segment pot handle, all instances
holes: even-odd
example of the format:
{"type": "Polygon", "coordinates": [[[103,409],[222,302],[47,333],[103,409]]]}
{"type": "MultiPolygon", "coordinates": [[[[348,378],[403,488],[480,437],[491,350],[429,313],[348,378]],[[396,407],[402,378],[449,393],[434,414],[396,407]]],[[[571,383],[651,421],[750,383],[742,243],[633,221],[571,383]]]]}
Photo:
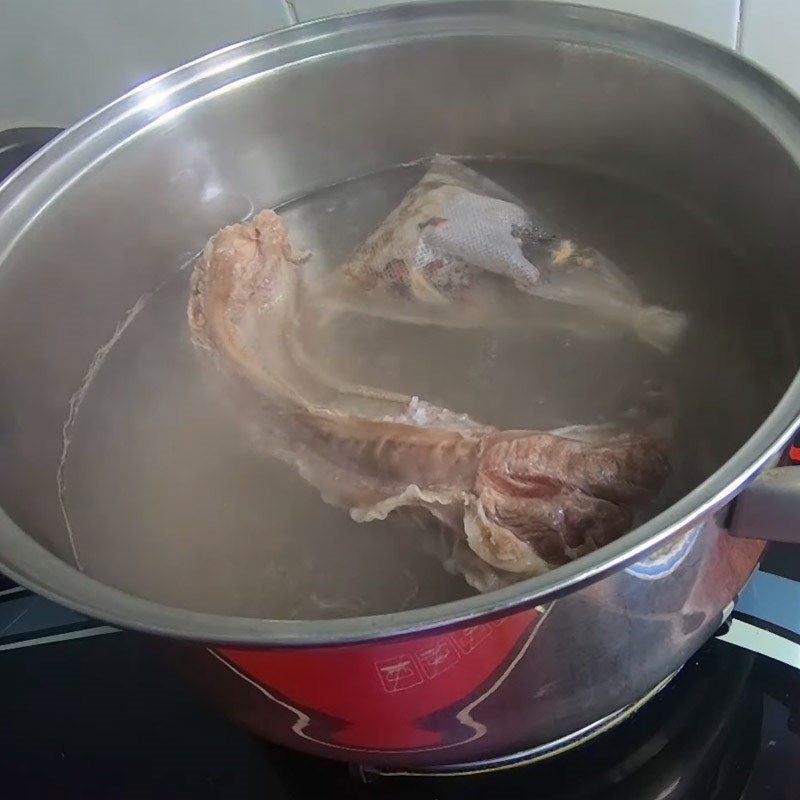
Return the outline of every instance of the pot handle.
{"type": "Polygon", "coordinates": [[[727,528],[730,534],[737,537],[762,539],[770,541],[800,544],[800,464],[769,469],[761,473],[746,486],[736,499],[727,528]]]}
{"type": "MultiPolygon", "coordinates": [[[[796,571],[795,548],[776,545],[769,549],[767,558],[753,575],[737,599],[732,615],[718,635],[722,640],[800,669],[800,581],[796,571]]],[[[728,532],[735,537],[760,539],[778,543],[800,544],[800,465],[788,465],[765,470],[749,483],[734,502],[727,526],[728,532]]],[[[794,446],[789,458],[795,459],[794,446]]]]}

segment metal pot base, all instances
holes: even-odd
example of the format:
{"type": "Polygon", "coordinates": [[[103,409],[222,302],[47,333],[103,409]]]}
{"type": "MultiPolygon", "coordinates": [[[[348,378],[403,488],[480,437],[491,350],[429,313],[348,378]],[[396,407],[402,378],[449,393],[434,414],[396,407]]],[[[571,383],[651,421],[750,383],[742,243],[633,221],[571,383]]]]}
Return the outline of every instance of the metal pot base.
{"type": "Polygon", "coordinates": [[[497,772],[514,768],[528,766],[559,755],[580,746],[610,730],[627,719],[662,691],[680,671],[680,669],[668,676],[638,701],[608,715],[593,723],[553,741],[510,754],[494,758],[456,764],[437,765],[416,770],[398,769],[359,766],[355,770],[362,781],[368,782],[375,777],[403,776],[408,777],[432,777],[461,776],[497,772]]]}

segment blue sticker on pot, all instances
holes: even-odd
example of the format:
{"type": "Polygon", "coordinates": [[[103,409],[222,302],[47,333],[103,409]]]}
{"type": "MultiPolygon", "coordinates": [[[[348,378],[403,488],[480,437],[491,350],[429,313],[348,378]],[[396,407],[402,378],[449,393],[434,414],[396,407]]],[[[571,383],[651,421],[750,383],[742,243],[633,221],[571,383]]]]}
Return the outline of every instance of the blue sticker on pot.
{"type": "Polygon", "coordinates": [[[625,569],[626,573],[645,580],[655,580],[663,578],[675,571],[685,559],[691,550],[701,531],[703,526],[697,526],[687,533],[677,537],[649,555],[625,569]]]}

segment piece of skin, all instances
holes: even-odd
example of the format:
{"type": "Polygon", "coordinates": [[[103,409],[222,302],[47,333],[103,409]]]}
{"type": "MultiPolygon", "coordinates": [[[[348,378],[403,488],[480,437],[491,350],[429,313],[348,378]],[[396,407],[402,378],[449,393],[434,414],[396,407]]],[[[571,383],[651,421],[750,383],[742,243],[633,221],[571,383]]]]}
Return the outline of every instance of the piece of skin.
{"type": "Polygon", "coordinates": [[[296,293],[303,257],[291,248],[284,223],[273,211],[261,211],[252,221],[224,228],[210,240],[193,276],[188,316],[194,342],[210,352],[257,409],[268,451],[294,468],[319,491],[325,501],[348,510],[354,520],[366,522],[402,510],[424,510],[484,563],[463,557],[451,559],[477,589],[486,590],[506,582],[539,573],[609,542],[631,528],[635,511],[656,496],[670,469],[659,443],[647,435],[594,427],[569,429],[569,436],[533,431],[500,431],[421,400],[362,387],[335,386],[294,357],[292,325],[297,316],[296,293]]]}

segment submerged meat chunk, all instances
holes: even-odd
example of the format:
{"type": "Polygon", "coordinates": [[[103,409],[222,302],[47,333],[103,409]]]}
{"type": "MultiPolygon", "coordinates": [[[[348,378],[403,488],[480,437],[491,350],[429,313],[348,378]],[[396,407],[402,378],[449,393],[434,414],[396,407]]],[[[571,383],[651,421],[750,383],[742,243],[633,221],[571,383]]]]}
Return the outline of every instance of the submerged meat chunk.
{"type": "Polygon", "coordinates": [[[478,502],[467,515],[466,531],[470,547],[486,561],[499,568],[515,572],[532,560],[530,555],[521,551],[513,540],[524,542],[534,554],[548,565],[560,564],[610,542],[632,527],[635,510],[658,493],[668,471],[667,461],[653,441],[642,436],[618,435],[601,444],[589,443],[548,433],[504,432],[487,436],[474,489],[478,502]]]}
{"type": "Polygon", "coordinates": [[[188,317],[194,342],[212,353],[222,369],[254,403],[269,453],[287,463],[318,490],[325,501],[347,510],[355,521],[382,519],[393,513],[425,514],[432,524],[448,531],[455,548],[450,560],[478,590],[486,590],[509,581],[536,574],[602,546],[631,528],[637,511],[654,498],[669,472],[668,460],[656,440],[646,434],[610,428],[573,428],[563,434],[532,431],[501,431],[425,401],[361,386],[344,386],[315,371],[297,347],[294,327],[298,318],[297,286],[304,258],[291,247],[284,224],[276,213],[266,210],[249,222],[226,227],[211,239],[193,275],[188,317]]]}

